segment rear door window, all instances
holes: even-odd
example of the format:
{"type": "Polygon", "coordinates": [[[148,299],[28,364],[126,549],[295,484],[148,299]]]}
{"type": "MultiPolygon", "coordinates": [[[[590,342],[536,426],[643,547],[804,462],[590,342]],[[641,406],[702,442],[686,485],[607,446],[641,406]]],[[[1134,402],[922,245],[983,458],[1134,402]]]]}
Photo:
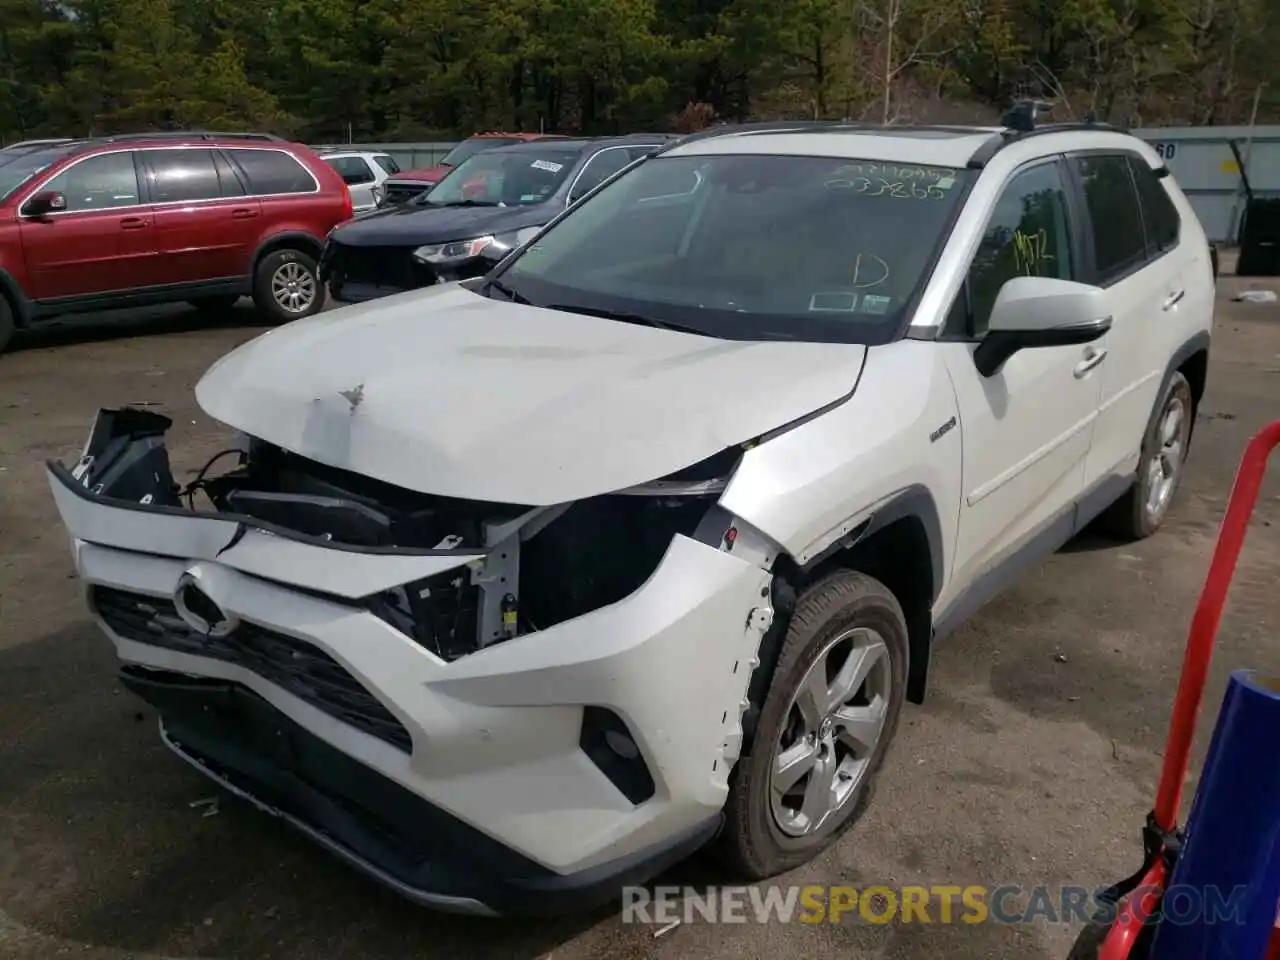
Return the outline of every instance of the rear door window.
{"type": "Polygon", "coordinates": [[[238,166],[245,176],[250,194],[258,196],[282,195],[318,192],[318,185],[312,175],[293,157],[284,151],[269,149],[231,148],[225,152],[238,166]]]}
{"type": "Polygon", "coordinates": [[[139,153],[150,173],[151,200],[155,203],[165,203],[216,199],[222,196],[221,186],[212,151],[207,149],[185,149],[145,150],[139,153]]]}
{"type": "Polygon", "coordinates": [[[1127,159],[1124,155],[1082,155],[1074,159],[1090,218],[1096,270],[1095,282],[1102,286],[1120,279],[1144,263],[1148,254],[1138,196],[1127,159]]]}
{"type": "Polygon", "coordinates": [[[375,162],[389,175],[393,175],[401,172],[401,169],[392,156],[384,155],[378,155],[374,157],[375,162]]]}
{"type": "Polygon", "coordinates": [[[1177,246],[1180,238],[1181,220],[1178,210],[1162,182],[1146,162],[1139,157],[1131,156],[1129,162],[1139,198],[1145,227],[1149,255],[1157,256],[1177,246]]]}

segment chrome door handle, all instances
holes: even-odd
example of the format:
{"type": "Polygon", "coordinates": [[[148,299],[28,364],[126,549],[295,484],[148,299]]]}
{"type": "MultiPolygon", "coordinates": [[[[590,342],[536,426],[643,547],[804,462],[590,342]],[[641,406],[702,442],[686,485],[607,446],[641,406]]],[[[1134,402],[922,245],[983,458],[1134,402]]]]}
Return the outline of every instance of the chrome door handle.
{"type": "Polygon", "coordinates": [[[1076,379],[1081,379],[1105,360],[1107,354],[1107,350],[1091,350],[1087,351],[1084,359],[1074,367],[1073,374],[1076,379]]]}
{"type": "Polygon", "coordinates": [[[1185,290],[1180,290],[1169,295],[1165,300],[1162,306],[1162,310],[1167,312],[1175,307],[1185,296],[1185,290]]]}

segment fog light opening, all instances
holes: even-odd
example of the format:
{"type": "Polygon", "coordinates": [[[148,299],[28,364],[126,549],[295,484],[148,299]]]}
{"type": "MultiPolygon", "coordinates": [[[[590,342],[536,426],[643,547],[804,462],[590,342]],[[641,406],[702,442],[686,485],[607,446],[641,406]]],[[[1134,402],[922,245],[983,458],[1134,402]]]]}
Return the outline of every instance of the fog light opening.
{"type": "Polygon", "coordinates": [[[609,709],[597,706],[586,706],[583,711],[583,719],[580,737],[580,748],[609,781],[633,804],[638,805],[653,797],[656,792],[656,786],[651,773],[634,738],[622,718],[609,709]]]}

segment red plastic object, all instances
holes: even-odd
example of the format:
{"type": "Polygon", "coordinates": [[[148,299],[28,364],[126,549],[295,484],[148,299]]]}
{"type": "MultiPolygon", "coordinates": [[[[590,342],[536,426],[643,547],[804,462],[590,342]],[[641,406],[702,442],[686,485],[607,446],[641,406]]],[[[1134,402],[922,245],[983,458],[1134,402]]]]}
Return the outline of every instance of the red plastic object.
{"type": "MultiPolygon", "coordinates": [[[[1266,471],[1269,455],[1280,443],[1280,420],[1268,424],[1251,439],[1243,454],[1202,591],[1192,619],[1178,690],[1174,702],[1154,810],[1155,825],[1170,835],[1176,828],[1194,733],[1214,644],[1227,596],[1266,471]]],[[[1163,857],[1151,867],[1136,890],[1123,902],[1117,919],[1099,951],[1099,960],[1126,960],[1148,916],[1157,904],[1168,878],[1163,857]]],[[[1280,926],[1272,942],[1267,960],[1280,960],[1280,926]]]]}

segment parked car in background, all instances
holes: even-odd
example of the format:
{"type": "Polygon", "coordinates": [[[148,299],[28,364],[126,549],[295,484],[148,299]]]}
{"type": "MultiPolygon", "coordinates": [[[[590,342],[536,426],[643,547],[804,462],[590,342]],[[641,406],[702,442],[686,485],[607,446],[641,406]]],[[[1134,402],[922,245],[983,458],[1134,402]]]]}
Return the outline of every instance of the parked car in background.
{"type": "Polygon", "coordinates": [[[400,173],[401,169],[394,158],[384,153],[361,151],[326,150],[321,153],[322,158],[341,175],[351,192],[354,212],[359,213],[371,211],[382,205],[385,200],[385,182],[389,177],[400,173]]]}
{"type": "Polygon", "coordinates": [[[386,183],[387,202],[393,204],[403,203],[416,198],[440,181],[453,169],[475,154],[493,148],[548,139],[568,139],[560,135],[525,133],[488,132],[475,134],[452,148],[439,163],[430,167],[399,172],[386,183]]]}
{"type": "Polygon", "coordinates": [[[0,165],[0,347],[14,330],[69,313],[181,301],[209,310],[224,310],[245,294],[275,323],[310,315],[324,305],[316,265],[326,235],[335,225],[352,217],[352,199],[343,179],[309,147],[267,135],[171,133],[78,140],[30,152],[0,165]]]}
{"type": "Polygon", "coordinates": [[[340,226],[328,237],[321,263],[321,276],[334,300],[357,302],[438,283],[465,279],[483,274],[511,250],[533,237],[544,224],[604,180],[674,138],[670,134],[645,134],[619,138],[585,139],[545,139],[474,154],[450,172],[430,193],[340,226]]]}

